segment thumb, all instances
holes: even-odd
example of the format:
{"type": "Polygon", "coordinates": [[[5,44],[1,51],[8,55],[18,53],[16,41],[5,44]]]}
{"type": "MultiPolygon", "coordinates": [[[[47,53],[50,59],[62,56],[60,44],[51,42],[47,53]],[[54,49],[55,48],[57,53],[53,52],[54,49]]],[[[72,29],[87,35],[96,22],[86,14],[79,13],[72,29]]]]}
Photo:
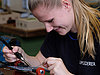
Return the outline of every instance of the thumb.
{"type": "Polygon", "coordinates": [[[15,46],[11,46],[14,48],[12,49],[13,53],[14,53],[18,52],[19,48],[20,47],[15,46]]]}

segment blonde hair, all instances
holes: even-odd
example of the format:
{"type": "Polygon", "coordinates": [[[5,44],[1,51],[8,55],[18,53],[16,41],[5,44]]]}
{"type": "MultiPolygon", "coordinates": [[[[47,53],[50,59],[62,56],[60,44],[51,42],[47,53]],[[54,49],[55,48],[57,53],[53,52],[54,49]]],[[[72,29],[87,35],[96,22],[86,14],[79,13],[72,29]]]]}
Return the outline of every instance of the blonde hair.
{"type": "Polygon", "coordinates": [[[42,5],[43,6],[47,8],[53,9],[55,7],[61,7],[62,3],[61,5],[61,0],[29,0],[28,5],[29,3],[29,9],[32,11],[37,8],[37,7],[42,5]]]}
{"type": "Polygon", "coordinates": [[[78,36],[80,48],[83,55],[83,57],[86,53],[87,51],[89,55],[92,56],[93,59],[95,59],[95,56],[94,55],[96,54],[94,44],[94,39],[93,34],[98,42],[99,41],[100,44],[100,21],[96,18],[99,17],[100,17],[100,11],[97,10],[88,6],[83,0],[72,0],[72,3],[75,15],[75,20],[78,31],[78,36]]]}
{"type": "MultiPolygon", "coordinates": [[[[70,0],[72,3],[73,8],[75,17],[75,22],[78,32],[77,32],[78,34],[77,39],[78,37],[80,49],[83,56],[86,54],[87,51],[89,55],[94,59],[95,59],[95,53],[96,55],[94,44],[94,40],[93,33],[97,41],[99,41],[100,44],[100,21],[96,18],[99,17],[100,17],[100,11],[97,10],[88,6],[83,0],[70,0]]],[[[48,8],[52,8],[53,9],[56,5],[56,7],[60,7],[62,6],[62,2],[61,1],[63,0],[29,0],[29,8],[31,11],[35,9],[40,5],[42,5],[48,8]]]]}

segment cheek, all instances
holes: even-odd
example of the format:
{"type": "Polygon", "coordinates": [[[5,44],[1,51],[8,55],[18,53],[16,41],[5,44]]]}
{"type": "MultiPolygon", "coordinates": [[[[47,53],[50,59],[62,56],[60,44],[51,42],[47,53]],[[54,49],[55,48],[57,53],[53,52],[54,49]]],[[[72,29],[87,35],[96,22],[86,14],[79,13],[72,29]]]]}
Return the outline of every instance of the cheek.
{"type": "Polygon", "coordinates": [[[55,26],[60,26],[61,25],[61,21],[56,21],[58,20],[55,21],[50,25],[55,26]]]}
{"type": "Polygon", "coordinates": [[[72,16],[66,16],[64,17],[57,17],[53,23],[51,24],[54,26],[64,26],[65,28],[65,26],[69,27],[73,27],[72,26],[74,22],[73,20],[74,20],[72,16]]]}
{"type": "Polygon", "coordinates": [[[67,27],[70,28],[74,25],[74,22],[72,17],[67,17],[65,21],[64,22],[67,27]]]}

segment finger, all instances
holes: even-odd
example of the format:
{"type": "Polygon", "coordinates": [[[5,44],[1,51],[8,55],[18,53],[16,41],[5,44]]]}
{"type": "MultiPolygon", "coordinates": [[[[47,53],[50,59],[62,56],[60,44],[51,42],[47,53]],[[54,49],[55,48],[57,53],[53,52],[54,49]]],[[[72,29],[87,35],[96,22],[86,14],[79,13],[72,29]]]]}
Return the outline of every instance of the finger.
{"type": "Polygon", "coordinates": [[[45,67],[48,67],[54,63],[55,63],[53,59],[52,61],[52,58],[47,58],[43,63],[44,68],[45,67]]]}
{"type": "Polygon", "coordinates": [[[49,66],[53,65],[54,64],[58,61],[60,60],[58,58],[50,57],[49,58],[48,57],[46,61],[49,66]]]}
{"type": "Polygon", "coordinates": [[[46,59],[49,60],[57,60],[62,61],[62,59],[60,58],[50,57],[46,59]]]}
{"type": "Polygon", "coordinates": [[[54,71],[52,69],[50,72],[50,75],[54,75],[54,71]]]}
{"type": "Polygon", "coordinates": [[[13,62],[19,60],[19,59],[15,57],[17,56],[10,54],[5,54],[7,55],[2,55],[4,56],[6,61],[11,62],[13,62]]]}
{"type": "Polygon", "coordinates": [[[18,46],[11,46],[13,47],[12,51],[15,53],[18,52],[19,48],[18,46]]]}
{"type": "Polygon", "coordinates": [[[53,70],[55,68],[55,64],[54,64],[50,66],[49,65],[48,70],[53,70]]]}
{"type": "Polygon", "coordinates": [[[18,60],[16,57],[15,59],[9,58],[5,58],[6,61],[10,62],[14,62],[18,60]]]}
{"type": "Polygon", "coordinates": [[[3,55],[6,61],[11,62],[17,61],[16,60],[17,58],[13,56],[13,58],[11,57],[9,57],[5,55],[3,55]]]}
{"type": "Polygon", "coordinates": [[[5,46],[3,49],[3,53],[12,53],[12,51],[7,48],[9,47],[5,46]]]}
{"type": "Polygon", "coordinates": [[[17,57],[13,54],[8,53],[3,55],[3,56],[7,58],[15,58],[17,57]]]}
{"type": "Polygon", "coordinates": [[[48,62],[43,62],[42,65],[47,68],[50,66],[46,63],[48,62]]]}

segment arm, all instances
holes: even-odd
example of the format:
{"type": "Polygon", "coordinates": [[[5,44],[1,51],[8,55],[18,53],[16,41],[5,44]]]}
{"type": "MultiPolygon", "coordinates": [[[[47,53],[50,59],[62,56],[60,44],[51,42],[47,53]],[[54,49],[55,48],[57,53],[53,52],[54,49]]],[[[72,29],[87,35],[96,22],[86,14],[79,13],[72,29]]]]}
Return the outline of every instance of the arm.
{"type": "Polygon", "coordinates": [[[45,61],[43,60],[47,60],[46,59],[42,54],[40,51],[39,52],[35,57],[33,56],[24,55],[27,57],[25,57],[27,62],[28,60],[29,62],[29,64],[32,64],[30,65],[35,67],[43,63],[45,61]]]}
{"type": "Polygon", "coordinates": [[[50,57],[46,59],[39,50],[39,53],[34,57],[35,56],[30,56],[25,53],[24,50],[19,47],[15,46],[15,48],[14,46],[12,51],[10,50],[6,47],[5,46],[3,50],[4,56],[6,61],[10,62],[14,62],[20,59],[17,59],[13,52],[17,52],[21,53],[27,62],[33,67],[34,66],[35,67],[43,63],[49,66],[47,67],[48,69],[49,71],[50,69],[50,74],[57,75],[74,75],[70,73],[65,66],[61,58],[58,58],[50,57]]]}

